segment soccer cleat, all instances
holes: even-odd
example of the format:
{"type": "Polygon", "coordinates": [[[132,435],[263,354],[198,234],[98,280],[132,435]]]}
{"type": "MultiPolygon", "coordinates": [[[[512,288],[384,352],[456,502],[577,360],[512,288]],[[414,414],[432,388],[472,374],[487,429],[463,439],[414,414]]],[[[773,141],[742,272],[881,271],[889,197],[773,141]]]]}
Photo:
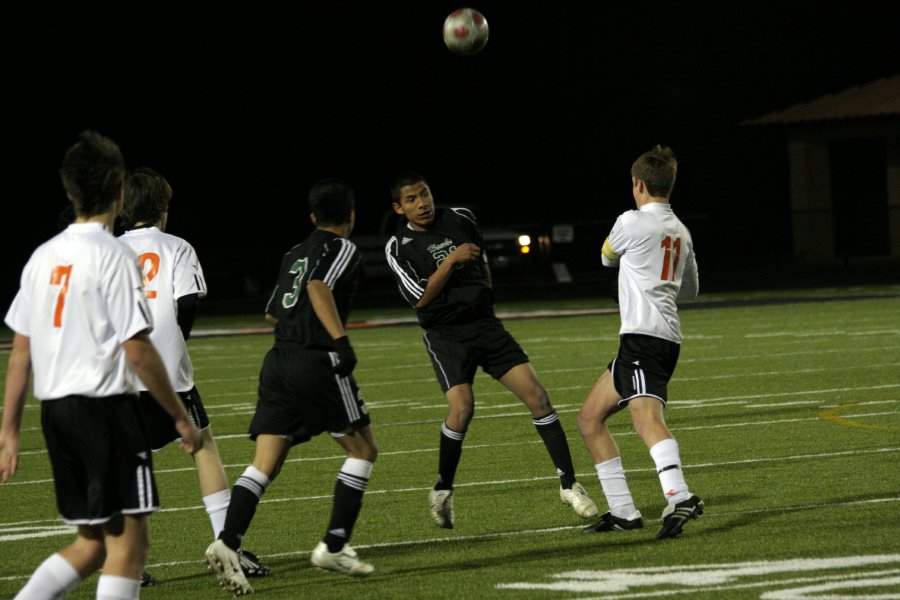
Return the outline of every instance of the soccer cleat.
{"type": "Polygon", "coordinates": [[[158,585],[158,581],[156,578],[146,571],[142,572],[140,587],[152,587],[158,585]]]}
{"type": "Polygon", "coordinates": [[[262,577],[269,574],[269,566],[260,562],[259,558],[254,553],[242,549],[238,551],[241,569],[246,577],[262,577]]]}
{"type": "Polygon", "coordinates": [[[440,490],[432,489],[429,493],[429,499],[431,514],[434,520],[439,527],[450,529],[454,528],[454,522],[455,518],[454,509],[453,490],[440,490]]]}
{"type": "Polygon", "coordinates": [[[222,540],[216,540],[205,550],[205,558],[210,570],[214,573],[221,587],[235,595],[252,594],[253,590],[246,578],[241,568],[241,562],[237,552],[228,547],[222,540]]]}
{"type": "Polygon", "coordinates": [[[586,491],[582,484],[575,482],[570,490],[560,487],[560,498],[563,503],[570,505],[581,518],[589,518],[595,516],[598,512],[598,508],[592,499],[588,496],[586,491]]]}
{"type": "Polygon", "coordinates": [[[683,525],[689,519],[695,519],[702,515],[704,510],[704,503],[698,496],[692,495],[689,499],[676,503],[669,503],[662,513],[662,527],[658,534],[656,539],[673,538],[682,533],[683,525]]]}
{"type": "Polygon", "coordinates": [[[333,553],[329,552],[325,542],[320,542],[313,551],[310,559],[312,564],[321,569],[335,571],[345,575],[357,577],[362,577],[370,575],[375,569],[371,564],[363,562],[359,559],[354,549],[346,543],[339,552],[333,553]]]}
{"type": "Polygon", "coordinates": [[[637,516],[631,519],[626,519],[614,516],[611,512],[606,512],[596,524],[583,528],[581,533],[601,533],[605,532],[634,530],[643,528],[643,520],[640,513],[636,512],[637,516]]]}

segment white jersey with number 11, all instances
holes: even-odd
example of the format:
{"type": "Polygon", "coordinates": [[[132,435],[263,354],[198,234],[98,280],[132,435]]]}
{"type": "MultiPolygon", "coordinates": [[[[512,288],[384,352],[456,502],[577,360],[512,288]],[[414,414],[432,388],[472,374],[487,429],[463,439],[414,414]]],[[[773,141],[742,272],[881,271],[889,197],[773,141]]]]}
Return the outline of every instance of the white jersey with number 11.
{"type": "Polygon", "coordinates": [[[603,246],[602,261],[605,266],[619,267],[618,292],[621,320],[620,334],[642,334],[681,343],[683,339],[676,303],[678,299],[696,297],[699,285],[697,265],[690,232],[678,218],[668,203],[651,202],[636,210],[627,211],[619,216],[603,246]]]}

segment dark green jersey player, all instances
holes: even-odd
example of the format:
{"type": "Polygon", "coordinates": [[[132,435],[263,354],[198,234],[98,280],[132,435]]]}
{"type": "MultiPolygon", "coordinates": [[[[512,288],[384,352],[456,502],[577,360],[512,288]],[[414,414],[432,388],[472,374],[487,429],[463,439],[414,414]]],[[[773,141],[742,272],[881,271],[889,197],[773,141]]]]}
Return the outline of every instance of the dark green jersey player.
{"type": "Polygon", "coordinates": [[[205,557],[223,588],[238,594],[253,592],[237,562],[237,552],[264,492],[279,473],[291,448],[327,430],[348,456],[337,476],[331,518],[325,533],[311,555],[312,565],[353,576],[368,576],[375,568],[359,559],[349,542],[378,451],[363,400],[351,374],[357,360],[344,330],[359,273],[360,253],[348,238],[355,222],[355,197],[351,188],[338,180],[323,180],[314,185],[309,194],[310,217],[316,229],[307,239],[287,253],[282,261],[278,282],[267,307],[266,319],[275,326],[275,343],[265,357],[260,376],[258,403],[250,427],[250,437],[256,441],[255,459],[235,482],[224,528],[219,537],[206,551],[205,557]]]}
{"type": "Polygon", "coordinates": [[[543,387],[538,380],[526,354],[495,315],[489,269],[481,250],[482,236],[474,214],[466,209],[456,208],[437,210],[427,181],[419,174],[407,172],[398,177],[391,189],[394,212],[406,218],[385,247],[387,261],[393,271],[401,294],[417,312],[419,322],[425,331],[424,342],[439,382],[449,404],[449,413],[441,428],[438,479],[429,495],[432,517],[440,527],[454,527],[453,485],[464,438],[474,410],[473,380],[478,367],[499,381],[526,405],[553,461],[560,479],[560,498],[584,518],[596,515],[597,508],[576,478],[565,433],[543,387]]]}

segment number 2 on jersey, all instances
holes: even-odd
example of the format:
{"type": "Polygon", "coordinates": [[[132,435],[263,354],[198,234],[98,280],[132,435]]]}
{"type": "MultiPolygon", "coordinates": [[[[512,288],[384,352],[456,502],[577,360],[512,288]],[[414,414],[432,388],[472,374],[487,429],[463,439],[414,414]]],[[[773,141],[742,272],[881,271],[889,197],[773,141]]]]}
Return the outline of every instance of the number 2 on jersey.
{"type": "Polygon", "coordinates": [[[153,299],[157,297],[157,292],[154,290],[146,290],[159,271],[160,263],[160,256],[152,252],[148,252],[138,255],[139,263],[144,273],[143,286],[145,290],[146,299],[153,299]]]}
{"type": "Polygon", "coordinates": [[[675,276],[680,258],[681,248],[681,239],[676,237],[674,239],[670,236],[666,236],[661,243],[661,247],[665,252],[661,277],[661,281],[675,280],[675,276]]]}
{"type": "Polygon", "coordinates": [[[68,289],[70,276],[72,269],[72,265],[61,265],[53,268],[51,272],[51,285],[56,285],[61,286],[57,298],[56,307],[54,313],[53,328],[61,328],[62,313],[64,308],[65,300],[68,289]]]}

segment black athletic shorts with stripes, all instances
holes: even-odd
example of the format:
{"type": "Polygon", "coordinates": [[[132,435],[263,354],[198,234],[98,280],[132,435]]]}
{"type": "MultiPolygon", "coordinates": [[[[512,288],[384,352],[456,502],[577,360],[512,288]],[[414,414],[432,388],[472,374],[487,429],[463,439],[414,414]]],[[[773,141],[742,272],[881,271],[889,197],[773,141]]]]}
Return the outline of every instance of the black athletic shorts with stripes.
{"type": "Polygon", "coordinates": [[[660,338],[639,334],[623,334],[620,338],[620,345],[617,357],[608,366],[611,372],[615,389],[622,398],[618,404],[623,407],[633,398],[639,396],[648,396],[656,398],[666,405],[667,401],[667,385],[675,369],[679,357],[680,345],[674,342],[660,338]]]}
{"type": "MultiPolygon", "coordinates": [[[[141,395],[141,405],[147,425],[150,446],[153,451],[159,451],[171,442],[182,439],[175,426],[173,418],[154,399],[149,392],[143,391],[141,395]]],[[[198,429],[202,430],[208,428],[210,423],[200,396],[195,387],[186,392],[178,392],[190,419],[198,429]]]]}
{"type": "Polygon", "coordinates": [[[94,398],[74,395],[59,399],[41,402],[41,423],[53,472],[58,511],[63,521],[70,525],[101,525],[119,513],[127,515],[139,515],[156,511],[159,503],[152,465],[152,455],[146,434],[146,428],[138,397],[122,395],[103,398],[94,398]]]}
{"type": "Polygon", "coordinates": [[[344,433],[364,428],[371,423],[363,398],[353,377],[340,377],[332,370],[337,361],[336,353],[311,350],[278,343],[266,354],[260,374],[257,407],[249,428],[249,437],[255,441],[260,434],[278,435],[290,439],[293,446],[302,443],[323,432],[344,433]]]}
{"type": "Polygon", "coordinates": [[[487,318],[468,324],[438,327],[430,329],[424,333],[424,343],[431,359],[434,370],[441,388],[445,393],[452,387],[462,384],[472,385],[478,366],[494,379],[499,379],[515,366],[529,362],[528,356],[509,332],[505,330],[501,321],[496,318],[487,318]]]}

